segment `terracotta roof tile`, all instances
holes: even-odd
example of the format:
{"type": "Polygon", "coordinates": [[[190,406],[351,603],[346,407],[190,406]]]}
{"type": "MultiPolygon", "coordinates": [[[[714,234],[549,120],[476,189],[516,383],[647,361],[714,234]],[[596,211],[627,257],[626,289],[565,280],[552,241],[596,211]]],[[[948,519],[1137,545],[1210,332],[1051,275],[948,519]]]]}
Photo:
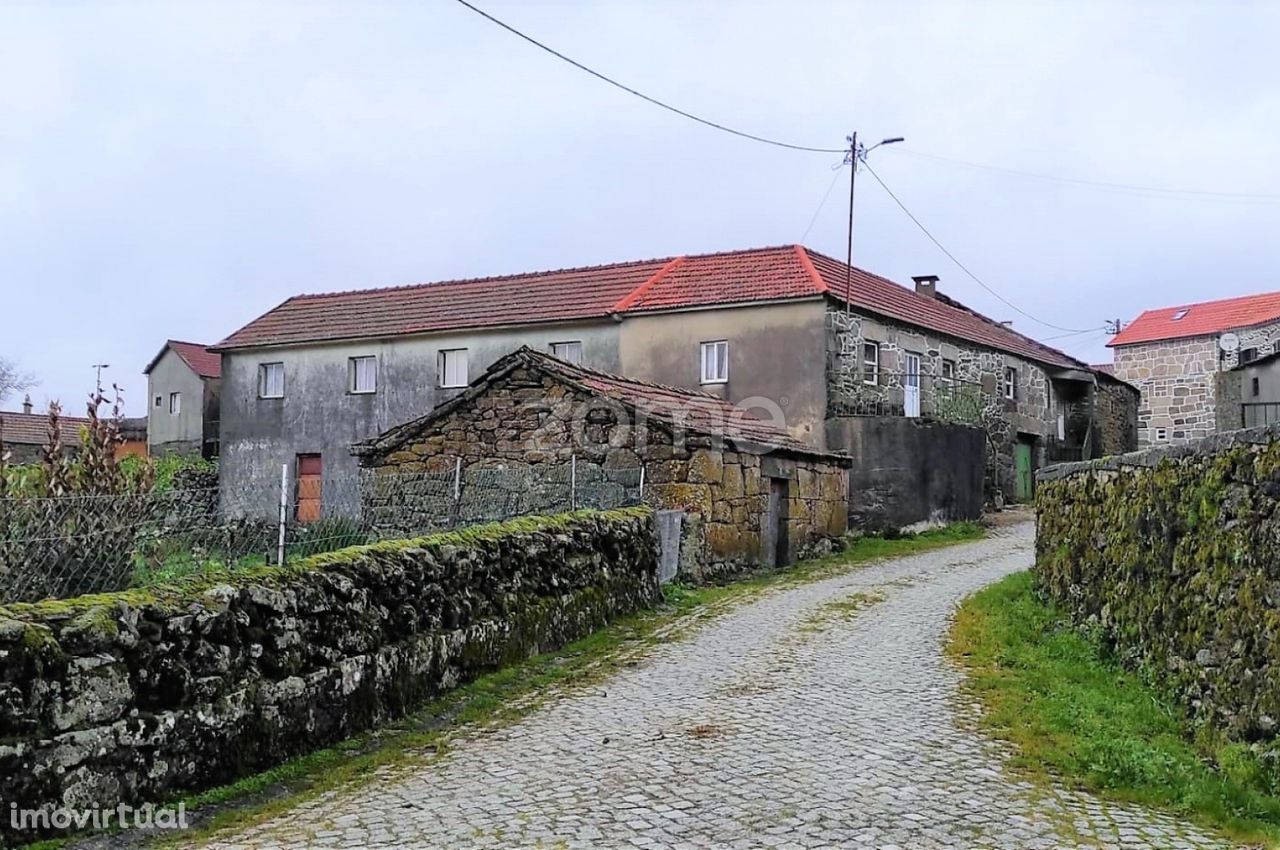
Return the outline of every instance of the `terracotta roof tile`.
{"type": "Polygon", "coordinates": [[[221,355],[203,344],[172,340],[168,340],[159,352],[143,370],[143,374],[149,374],[166,351],[172,349],[199,377],[215,379],[220,378],[221,368],[221,355]]]}
{"type": "Polygon", "coordinates": [[[1121,346],[1170,339],[1213,335],[1239,328],[1280,320],[1280,291],[1256,295],[1238,297],[1145,311],[1110,341],[1108,346],[1121,346]]]}
{"type": "MultiPolygon", "coordinates": [[[[47,442],[49,421],[47,414],[29,414],[18,412],[0,412],[0,426],[4,443],[15,445],[43,445],[47,442]]],[[[61,442],[63,446],[79,445],[81,441],[81,430],[89,426],[88,419],[63,415],[59,417],[61,442]]]]}
{"type": "Polygon", "coordinates": [[[1085,368],[1085,364],[987,318],[945,297],[927,298],[889,280],[854,268],[850,293],[844,293],[845,264],[798,245],[791,245],[699,255],[681,256],[599,266],[383,289],[294,297],[245,326],[213,348],[217,350],[355,338],[381,338],[443,330],[600,318],[616,314],[829,296],[848,299],[855,307],[971,342],[1065,368],[1085,368]]]}

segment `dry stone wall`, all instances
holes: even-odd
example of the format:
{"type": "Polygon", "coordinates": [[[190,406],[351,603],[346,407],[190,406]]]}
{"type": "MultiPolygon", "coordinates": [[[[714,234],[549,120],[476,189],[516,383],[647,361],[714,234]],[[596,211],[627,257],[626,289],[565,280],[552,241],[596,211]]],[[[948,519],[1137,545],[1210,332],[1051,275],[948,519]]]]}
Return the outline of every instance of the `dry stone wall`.
{"type": "MultiPolygon", "coordinates": [[[[204,583],[0,608],[0,798],[24,809],[109,807],[169,800],[184,792],[222,784],[375,725],[488,670],[561,646],[660,598],[657,577],[657,544],[651,511],[635,509],[519,520],[424,538],[383,543],[321,555],[288,569],[266,568],[204,583]]],[[[0,818],[0,845],[11,821],[0,818]]]]}
{"type": "Polygon", "coordinates": [[[1219,435],[1179,447],[1153,449],[1090,462],[1052,467],[1041,472],[1037,496],[1038,519],[1036,572],[1038,587],[1080,623],[1100,627],[1127,661],[1150,672],[1177,697],[1195,719],[1240,741],[1270,741],[1275,736],[1280,710],[1280,572],[1280,425],[1219,435]]]}

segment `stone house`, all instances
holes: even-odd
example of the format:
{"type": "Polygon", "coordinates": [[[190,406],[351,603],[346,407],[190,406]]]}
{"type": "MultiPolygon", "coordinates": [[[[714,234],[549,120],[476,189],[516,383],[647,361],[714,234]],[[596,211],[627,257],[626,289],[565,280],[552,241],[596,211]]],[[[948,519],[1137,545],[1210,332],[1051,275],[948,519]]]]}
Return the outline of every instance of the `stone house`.
{"type": "Polygon", "coordinates": [[[210,458],[219,454],[219,403],[221,388],[221,355],[200,344],[169,339],[144,370],[148,383],[147,443],[151,455],[181,454],[210,458]]]}
{"type": "Polygon", "coordinates": [[[1138,442],[1141,447],[1183,443],[1225,430],[1244,427],[1243,403],[1251,403],[1252,375],[1237,370],[1280,350],[1280,292],[1147,310],[1107,343],[1113,350],[1115,376],[1138,388],[1141,398],[1138,413],[1138,442]]]}
{"type": "MultiPolygon", "coordinates": [[[[246,511],[273,513],[281,466],[295,470],[304,462],[328,498],[359,479],[349,444],[368,439],[450,400],[493,363],[525,345],[609,374],[696,391],[752,408],[816,451],[849,451],[868,417],[951,422],[982,429],[987,451],[964,454],[994,488],[1027,499],[1033,469],[1060,452],[1082,456],[1100,445],[1092,418],[1078,431],[1069,410],[1091,409],[1096,377],[1089,366],[939,294],[936,278],[920,278],[912,289],[844,264],[799,244],[412,286],[292,297],[212,348],[223,356],[221,486],[225,496],[246,511]]],[[[982,503],[978,494],[944,494],[903,520],[963,517],[947,506],[982,503]]],[[[900,482],[904,492],[930,470],[921,467],[900,482]]]]}
{"type": "MultiPolygon", "coordinates": [[[[687,511],[697,577],[730,572],[752,564],[783,565],[827,538],[841,536],[846,530],[847,457],[822,452],[794,438],[778,423],[757,418],[751,411],[709,394],[612,375],[572,364],[527,347],[499,359],[461,393],[429,412],[352,448],[362,467],[382,473],[405,474],[494,469],[561,469],[570,462],[579,477],[591,470],[643,469],[642,499],[654,507],[687,511]]],[[[366,505],[379,494],[376,478],[365,486],[366,505]]]]}

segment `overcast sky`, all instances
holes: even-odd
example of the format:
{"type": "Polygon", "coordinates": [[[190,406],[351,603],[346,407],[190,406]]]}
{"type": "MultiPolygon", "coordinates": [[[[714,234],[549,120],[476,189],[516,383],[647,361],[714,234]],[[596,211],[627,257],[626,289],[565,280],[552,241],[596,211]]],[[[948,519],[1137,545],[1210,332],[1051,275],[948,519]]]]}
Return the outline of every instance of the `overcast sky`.
{"type": "MultiPolygon", "coordinates": [[[[126,388],[131,413],[145,411],[143,368],[167,337],[213,343],[292,294],[503,273],[799,241],[832,180],[837,155],[779,150],[712,131],[619,92],[526,44],[451,0],[377,4],[0,4],[0,350],[42,379],[32,397],[80,406],[98,361],[126,388]]],[[[669,2],[519,3],[477,0],[477,4],[546,43],[643,91],[728,125],[806,145],[837,148],[854,128],[869,139],[902,134],[908,142],[872,153],[872,168],[957,257],[1018,307],[1053,324],[1082,330],[1153,307],[1280,288],[1280,202],[1114,190],[1015,176],[927,159],[926,154],[1069,178],[1200,191],[1280,194],[1280,3],[1147,3],[669,2]]],[[[854,263],[903,282],[914,274],[938,273],[942,291],[1042,339],[1062,333],[1027,320],[978,287],[934,248],[865,172],[859,179],[854,263]]],[[[843,175],[804,242],[843,257],[847,187],[843,175]]],[[[1110,359],[1101,330],[1051,342],[1093,362],[1110,359]]]]}

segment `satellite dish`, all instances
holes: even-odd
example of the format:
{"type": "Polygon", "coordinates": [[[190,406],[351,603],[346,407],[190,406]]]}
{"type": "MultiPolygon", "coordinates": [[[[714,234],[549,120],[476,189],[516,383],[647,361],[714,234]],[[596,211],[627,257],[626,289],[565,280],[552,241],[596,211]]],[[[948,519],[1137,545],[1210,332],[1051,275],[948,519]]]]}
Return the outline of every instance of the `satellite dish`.
{"type": "Polygon", "coordinates": [[[1238,335],[1232,332],[1228,332],[1221,335],[1219,339],[1219,346],[1222,351],[1229,353],[1235,352],[1239,349],[1240,341],[1238,335]]]}

